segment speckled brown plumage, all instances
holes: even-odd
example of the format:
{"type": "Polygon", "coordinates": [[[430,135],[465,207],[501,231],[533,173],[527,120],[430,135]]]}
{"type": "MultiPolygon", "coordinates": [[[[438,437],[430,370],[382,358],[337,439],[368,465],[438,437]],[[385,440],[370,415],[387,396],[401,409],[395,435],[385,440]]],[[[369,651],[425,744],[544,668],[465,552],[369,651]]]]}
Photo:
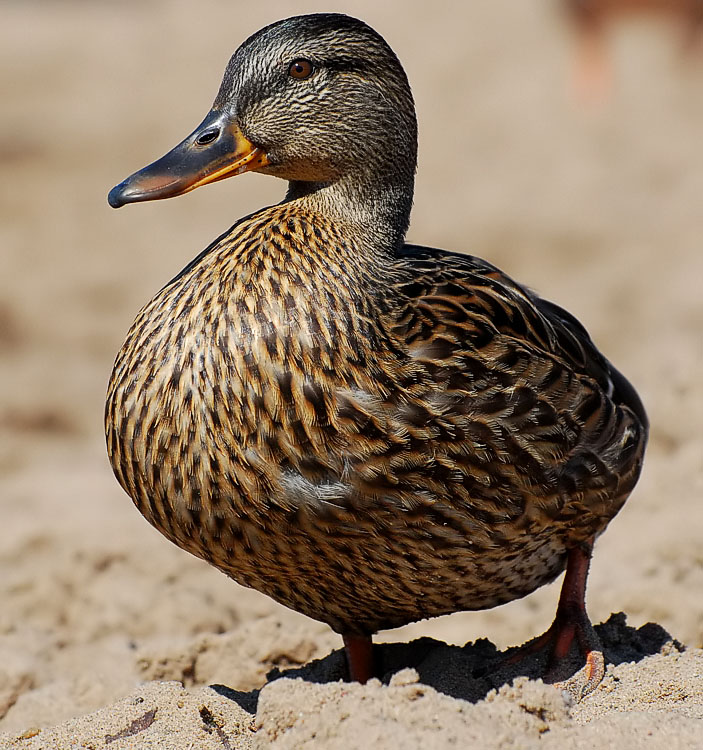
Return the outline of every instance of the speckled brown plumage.
{"type": "MultiPolygon", "coordinates": [[[[407,195],[377,207],[367,197],[374,160],[370,155],[362,177],[309,186],[293,177],[286,201],[242,219],[163,288],[140,312],[117,358],[108,391],[106,415],[108,450],[117,478],[145,517],[170,540],[246,584],[350,637],[450,612],[492,607],[530,593],[562,572],[570,550],[591,543],[619,510],[638,479],[647,433],[646,417],[634,390],[595,348],[582,326],[565,311],[538,298],[485,261],[444,251],[402,244],[410,203],[407,195]]],[[[342,34],[370,35],[371,46],[381,39],[362,24],[327,15],[324,28],[339,26],[342,34]]],[[[138,177],[119,186],[120,195],[141,196],[138,177]]],[[[412,170],[404,166],[400,178],[412,196],[412,170]]],[[[285,158],[268,169],[285,174],[285,158]]],[[[414,168],[414,143],[406,149],[414,168]]]]}

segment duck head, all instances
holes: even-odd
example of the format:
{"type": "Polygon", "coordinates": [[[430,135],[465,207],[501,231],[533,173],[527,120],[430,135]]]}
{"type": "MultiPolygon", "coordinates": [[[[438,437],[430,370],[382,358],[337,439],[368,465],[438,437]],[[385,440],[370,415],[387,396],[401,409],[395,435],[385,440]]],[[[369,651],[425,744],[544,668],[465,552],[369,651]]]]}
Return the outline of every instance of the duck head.
{"type": "Polygon", "coordinates": [[[127,178],[109,192],[108,201],[115,209],[129,203],[173,197],[218,180],[252,170],[289,180],[289,199],[331,189],[342,190],[347,200],[385,205],[392,212],[409,215],[416,162],[417,132],[413,99],[403,68],[383,38],[363,22],[340,14],[315,14],[290,18],[265,27],[244,42],[230,60],[213,107],[199,126],[165,156],[127,178]]]}

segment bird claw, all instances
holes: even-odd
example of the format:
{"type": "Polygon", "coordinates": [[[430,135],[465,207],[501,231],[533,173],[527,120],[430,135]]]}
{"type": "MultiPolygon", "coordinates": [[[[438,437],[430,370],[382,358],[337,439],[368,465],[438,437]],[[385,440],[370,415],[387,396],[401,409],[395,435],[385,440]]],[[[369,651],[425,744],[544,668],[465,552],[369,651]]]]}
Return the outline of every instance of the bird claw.
{"type": "Polygon", "coordinates": [[[602,650],[592,650],[586,656],[586,665],[568,680],[551,680],[551,670],[544,676],[544,681],[551,684],[558,689],[567,691],[573,696],[576,702],[580,701],[598,687],[605,674],[605,659],[602,650]]]}
{"type": "Polygon", "coordinates": [[[547,631],[529,643],[519,648],[504,660],[504,665],[516,665],[531,657],[543,655],[547,665],[542,678],[545,683],[552,684],[557,688],[569,692],[577,702],[590,693],[599,685],[605,674],[605,658],[599,639],[584,610],[580,608],[566,605],[560,608],[553,623],[547,631]],[[585,659],[585,666],[569,677],[565,677],[574,664],[571,654],[575,640],[585,659]]]}
{"type": "Polygon", "coordinates": [[[503,660],[499,668],[518,664],[533,656],[545,656],[538,661],[546,664],[546,670],[543,675],[543,681],[569,692],[578,701],[593,691],[601,682],[605,673],[605,661],[602,646],[585,610],[585,588],[592,544],[590,542],[569,551],[566,573],[555,618],[552,624],[546,632],[529,643],[519,648],[503,660]],[[574,659],[571,655],[574,640],[585,659],[585,669],[573,674],[574,659]],[[585,671],[585,680],[581,675],[585,671]]]}
{"type": "Polygon", "coordinates": [[[572,693],[578,701],[594,690],[601,682],[605,674],[605,659],[600,641],[584,609],[578,606],[568,605],[559,609],[556,619],[549,632],[553,630],[553,647],[544,680],[572,693]],[[578,674],[585,670],[585,682],[580,677],[562,681],[555,677],[570,653],[574,640],[578,642],[578,646],[585,659],[585,667],[578,674]]]}

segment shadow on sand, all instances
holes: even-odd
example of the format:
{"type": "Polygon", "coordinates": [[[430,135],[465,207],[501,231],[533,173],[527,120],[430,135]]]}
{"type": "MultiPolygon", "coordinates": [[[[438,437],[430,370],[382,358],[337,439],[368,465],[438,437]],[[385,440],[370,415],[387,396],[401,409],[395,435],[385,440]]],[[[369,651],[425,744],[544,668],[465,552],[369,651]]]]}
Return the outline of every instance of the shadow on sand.
{"type": "MultiPolygon", "coordinates": [[[[396,672],[409,667],[417,671],[421,682],[447,695],[474,703],[484,698],[491,691],[511,682],[518,676],[526,676],[533,679],[541,678],[546,668],[546,655],[542,653],[528,655],[511,664],[510,658],[519,648],[515,647],[501,652],[485,638],[461,647],[448,645],[430,638],[422,638],[408,643],[387,643],[374,645],[378,676],[386,685],[396,672]]],[[[595,628],[604,648],[606,663],[615,665],[625,662],[637,662],[648,656],[658,653],[669,643],[679,650],[684,649],[665,629],[655,623],[649,623],[637,629],[627,626],[625,613],[617,613],[595,628]]],[[[300,678],[309,682],[321,684],[348,679],[344,652],[340,649],[323,658],[300,667],[283,670],[273,669],[267,676],[269,682],[281,678],[300,678]]],[[[249,713],[256,714],[260,689],[249,692],[236,691],[223,685],[211,685],[213,690],[236,703],[249,713]]],[[[583,668],[583,658],[575,647],[564,664],[560,679],[567,680],[583,668]]]]}

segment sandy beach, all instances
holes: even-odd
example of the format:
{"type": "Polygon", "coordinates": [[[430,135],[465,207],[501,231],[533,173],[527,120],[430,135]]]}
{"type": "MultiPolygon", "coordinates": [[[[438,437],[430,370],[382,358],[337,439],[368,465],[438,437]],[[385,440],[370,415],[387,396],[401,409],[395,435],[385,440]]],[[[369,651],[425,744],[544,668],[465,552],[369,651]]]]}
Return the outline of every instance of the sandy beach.
{"type": "Polygon", "coordinates": [[[600,104],[581,100],[573,87],[574,41],[551,0],[527,4],[498,0],[461,6],[351,0],[345,3],[269,0],[252,6],[223,0],[127,2],[7,0],[0,10],[0,586],[0,749],[129,748],[600,748],[674,750],[703,747],[703,348],[703,219],[703,56],[682,56],[676,28],[648,20],[620,24],[610,38],[613,85],[600,104]],[[387,39],[406,67],[416,100],[420,130],[420,158],[410,241],[480,255],[579,317],[601,349],[640,391],[652,424],[643,478],[625,507],[597,544],[588,589],[588,610],[606,649],[607,673],[601,685],[583,701],[540,681],[540,661],[491,670],[500,653],[542,634],[554,617],[560,581],[496,610],[451,615],[377,635],[381,678],[364,686],[346,683],[341,639],[325,627],[240,586],[168,543],[142,519],[111,474],[101,428],[105,390],[113,360],[138,309],[177,271],[240,216],[281,199],[285,185],[252,173],[167,201],[110,210],[105,195],[115,183],[168,150],[193,129],[210,107],[228,57],[244,38],[265,24],[298,12],[341,10],[366,20],[387,39]]]}

